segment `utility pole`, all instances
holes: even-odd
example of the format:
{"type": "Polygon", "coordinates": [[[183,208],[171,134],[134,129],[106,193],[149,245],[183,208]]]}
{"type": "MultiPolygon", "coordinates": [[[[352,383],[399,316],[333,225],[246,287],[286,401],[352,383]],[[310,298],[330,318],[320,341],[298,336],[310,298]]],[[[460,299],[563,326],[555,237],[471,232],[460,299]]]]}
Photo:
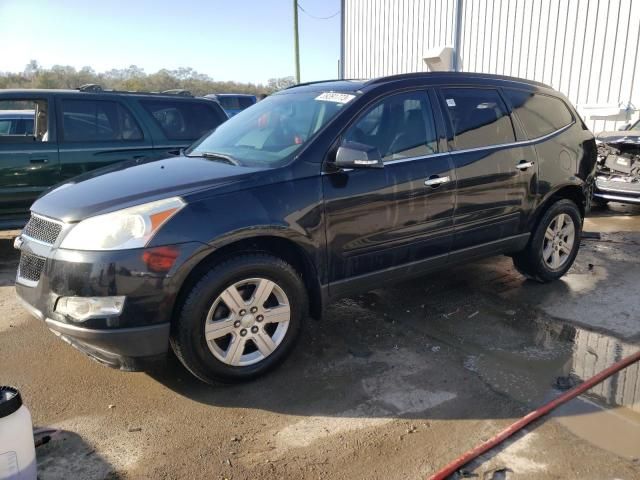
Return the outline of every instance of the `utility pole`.
{"type": "Polygon", "coordinates": [[[293,0],[293,5],[294,13],[293,11],[294,19],[294,45],[295,67],[295,77],[296,83],[300,83],[300,70],[299,47],[298,22],[298,0],[293,0]]]}

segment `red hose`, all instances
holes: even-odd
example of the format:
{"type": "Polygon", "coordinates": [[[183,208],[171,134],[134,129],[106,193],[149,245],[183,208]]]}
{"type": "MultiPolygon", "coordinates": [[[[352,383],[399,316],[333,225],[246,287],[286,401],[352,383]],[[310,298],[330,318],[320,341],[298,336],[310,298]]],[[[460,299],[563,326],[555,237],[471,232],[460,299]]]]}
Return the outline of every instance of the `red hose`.
{"type": "Polygon", "coordinates": [[[450,476],[472,460],[490,450],[532,422],[548,413],[559,406],[578,396],[617,372],[640,360],[640,350],[634,354],[627,357],[609,367],[586,381],[539,408],[529,413],[490,439],[470,450],[438,471],[429,478],[429,480],[443,480],[450,476]]]}

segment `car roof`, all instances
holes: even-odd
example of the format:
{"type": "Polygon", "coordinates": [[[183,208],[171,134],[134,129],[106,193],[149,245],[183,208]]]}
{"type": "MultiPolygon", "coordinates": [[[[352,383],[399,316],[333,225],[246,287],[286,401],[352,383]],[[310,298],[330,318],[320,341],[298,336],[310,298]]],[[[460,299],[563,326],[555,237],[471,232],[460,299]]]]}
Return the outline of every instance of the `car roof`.
{"type": "Polygon", "coordinates": [[[329,80],[302,83],[291,87],[281,92],[319,91],[329,90],[338,92],[342,91],[346,92],[365,91],[382,85],[386,85],[398,82],[410,83],[412,81],[428,83],[454,83],[462,81],[466,83],[501,82],[505,82],[553,90],[550,86],[540,82],[515,77],[475,72],[417,72],[367,79],[329,80]]]}
{"type": "Polygon", "coordinates": [[[81,96],[110,95],[119,95],[148,97],[159,98],[183,99],[190,100],[196,99],[203,100],[201,99],[212,100],[204,97],[198,97],[191,95],[177,94],[157,92],[135,91],[110,90],[92,91],[82,91],[78,89],[0,89],[0,95],[5,94],[14,95],[27,94],[31,97],[39,95],[62,94],[68,94],[81,96]]]}

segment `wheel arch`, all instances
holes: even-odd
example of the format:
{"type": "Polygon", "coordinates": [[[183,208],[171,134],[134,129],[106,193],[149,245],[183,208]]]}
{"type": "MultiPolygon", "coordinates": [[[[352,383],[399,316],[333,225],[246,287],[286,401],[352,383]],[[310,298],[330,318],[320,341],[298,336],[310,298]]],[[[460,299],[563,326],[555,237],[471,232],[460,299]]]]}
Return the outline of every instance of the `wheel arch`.
{"type": "Polygon", "coordinates": [[[566,199],[572,200],[578,207],[580,211],[582,219],[584,219],[587,208],[587,198],[584,191],[584,186],[581,184],[566,184],[548,193],[536,209],[535,213],[532,217],[532,221],[530,226],[532,233],[536,229],[543,215],[553,204],[559,200],[566,199]]]}
{"type": "Polygon", "coordinates": [[[301,276],[308,294],[309,302],[309,314],[316,319],[321,319],[323,307],[323,297],[317,269],[311,257],[302,245],[288,237],[271,234],[261,234],[237,239],[212,247],[209,253],[193,266],[180,287],[174,305],[172,318],[177,318],[179,311],[188,293],[201,277],[218,262],[230,256],[245,253],[254,253],[258,252],[267,253],[282,259],[291,265],[301,276]]]}

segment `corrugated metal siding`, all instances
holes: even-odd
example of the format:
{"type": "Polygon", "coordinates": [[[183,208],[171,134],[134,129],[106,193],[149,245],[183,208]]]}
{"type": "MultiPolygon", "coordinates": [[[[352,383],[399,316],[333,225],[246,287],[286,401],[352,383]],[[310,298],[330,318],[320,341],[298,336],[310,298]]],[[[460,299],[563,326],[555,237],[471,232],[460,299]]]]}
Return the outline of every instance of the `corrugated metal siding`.
{"type": "MultiPolygon", "coordinates": [[[[578,329],[574,340],[575,346],[572,363],[572,372],[583,379],[588,379],[623,358],[637,351],[638,347],[617,340],[613,338],[596,333],[578,329]]],[[[623,406],[640,413],[640,364],[636,363],[624,369],[610,377],[590,390],[590,393],[599,397],[609,404],[623,406]]]]}
{"type": "MultiPolygon", "coordinates": [[[[584,116],[590,115],[588,106],[627,105],[640,109],[640,0],[463,0],[460,53],[462,70],[511,75],[545,82],[566,94],[584,116]]],[[[423,58],[428,49],[444,45],[453,46],[456,14],[456,0],[345,0],[345,23],[345,76],[349,78],[367,78],[385,75],[426,70],[423,58]]],[[[594,131],[615,129],[628,120],[621,117],[616,120],[586,120],[594,131]]]]}
{"type": "Polygon", "coordinates": [[[453,44],[456,0],[447,0],[430,2],[409,0],[346,0],[344,7],[345,23],[344,40],[345,44],[344,73],[345,78],[370,78],[401,73],[424,71],[423,58],[429,49],[445,44],[453,44]]]}

